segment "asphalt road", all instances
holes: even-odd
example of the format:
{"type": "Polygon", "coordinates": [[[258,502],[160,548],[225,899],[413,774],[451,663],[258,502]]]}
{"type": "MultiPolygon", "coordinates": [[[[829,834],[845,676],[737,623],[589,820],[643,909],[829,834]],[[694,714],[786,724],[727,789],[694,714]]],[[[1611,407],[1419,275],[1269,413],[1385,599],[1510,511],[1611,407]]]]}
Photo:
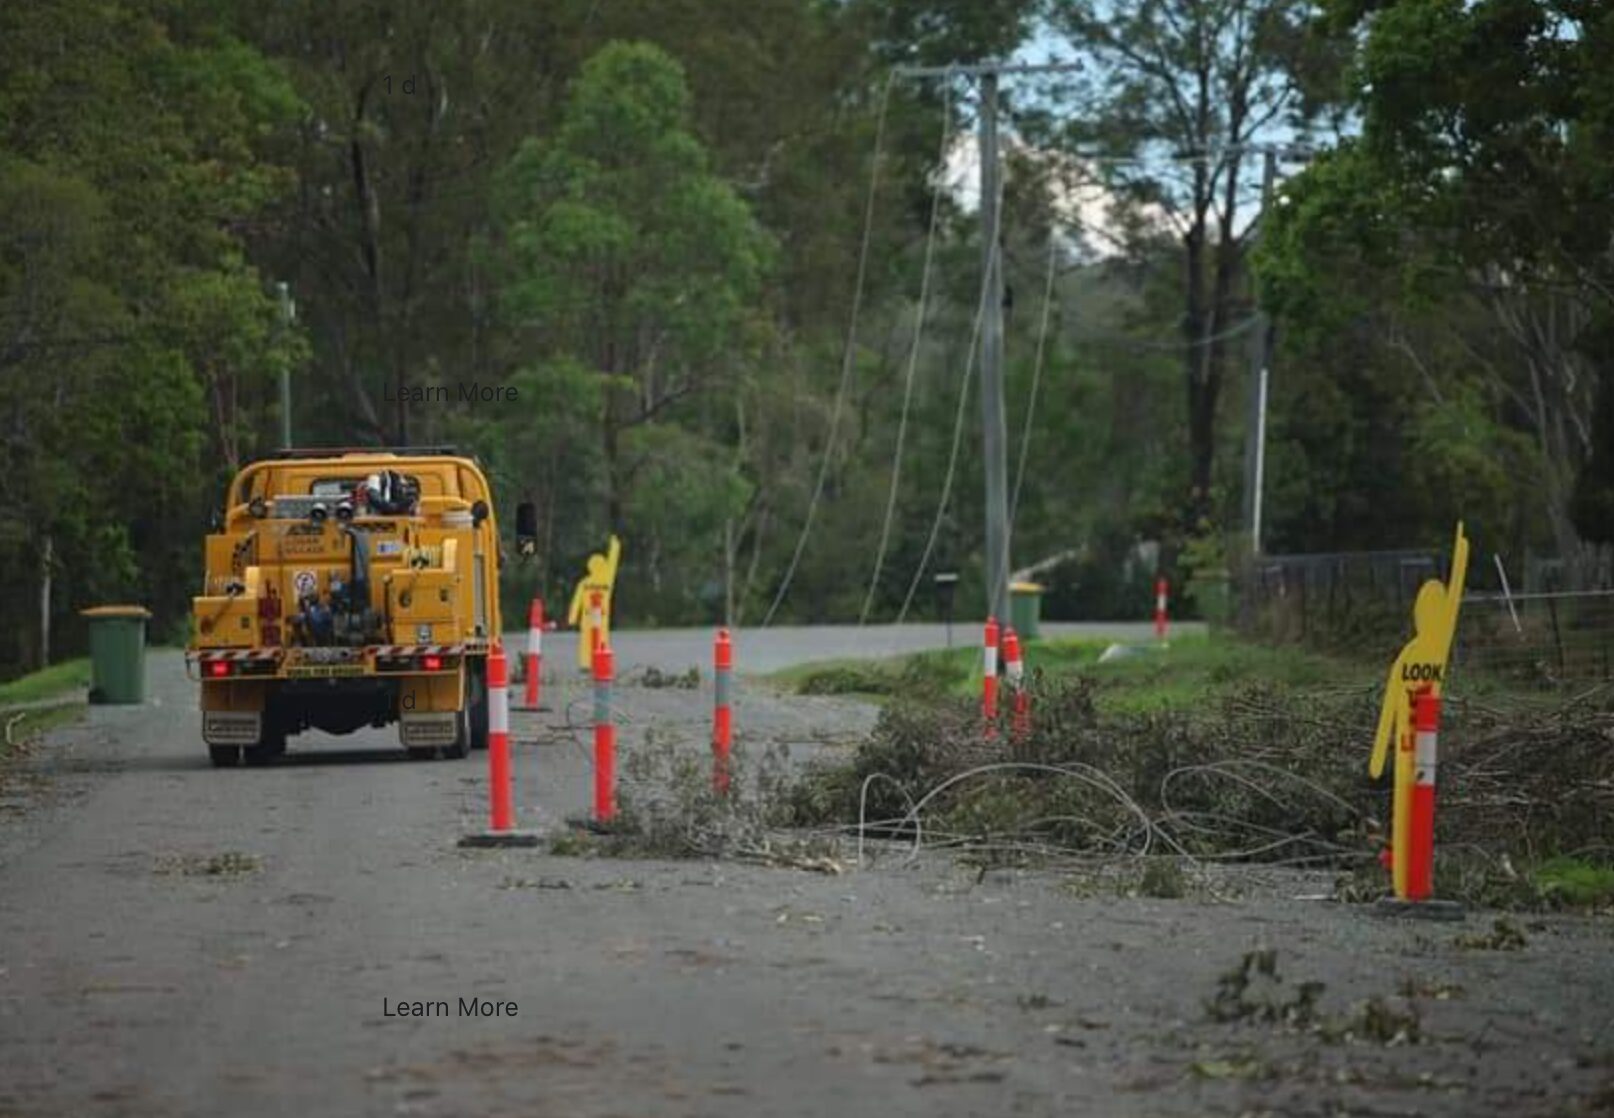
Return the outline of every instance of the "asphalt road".
{"type": "MultiPolygon", "coordinates": [[[[840,876],[719,863],[568,858],[531,850],[461,851],[456,840],[483,824],[484,760],[404,762],[391,730],[303,742],[287,763],[260,770],[213,771],[198,738],[194,691],[173,653],[153,655],[146,706],[94,709],[84,724],[51,733],[0,780],[0,1115],[609,1115],[1522,1114],[1605,1113],[1614,1100],[1614,939],[1608,919],[1522,921],[1527,944],[1510,952],[1459,947],[1456,936],[1488,932],[1489,916],[1456,928],[1375,920],[1360,909],[1305,900],[1317,881],[1272,874],[1226,901],[1135,899],[1079,887],[1054,874],[976,873],[894,855],[840,876]],[[1410,990],[1421,1019],[1420,1043],[1385,1043],[1255,1021],[1214,1023],[1203,1005],[1247,949],[1273,946],[1287,991],[1304,979],[1327,983],[1319,1004],[1332,1022],[1362,1021],[1369,998],[1394,1008],[1410,990]],[[515,1003],[515,1015],[461,1016],[460,1000],[515,1003]],[[447,1016],[392,1016],[401,1003],[442,1001],[447,1016]]],[[[515,715],[520,822],[544,830],[587,806],[588,756],[568,727],[587,707],[563,640],[550,640],[549,711],[515,715]]],[[[753,746],[784,741],[800,755],[844,748],[873,722],[870,709],[830,699],[787,699],[742,687],[741,733],[753,746]]],[[[710,692],[623,685],[621,695],[625,748],[651,733],[699,750],[710,692]]],[[[780,631],[743,635],[742,668],[895,647],[904,637],[780,631]]],[[[676,672],[709,656],[709,633],[619,636],[625,674],[648,663],[676,672]]]]}
{"type": "MultiPolygon", "coordinates": [[[[948,626],[938,624],[784,627],[742,631],[735,634],[736,671],[765,674],[803,663],[853,657],[876,658],[951,646],[980,645],[982,636],[977,623],[948,626]]],[[[613,641],[620,670],[652,664],[665,671],[698,667],[705,672],[712,665],[712,629],[664,629],[625,633],[613,641]]],[[[1152,624],[1131,622],[1045,622],[1041,627],[1042,638],[1081,638],[1127,643],[1153,641],[1152,624]]],[[[545,636],[545,656],[552,669],[576,663],[576,633],[562,630],[545,636]]],[[[1204,633],[1203,622],[1186,622],[1172,626],[1171,635],[1204,633]]],[[[525,630],[508,634],[507,645],[513,652],[526,649],[525,630]]]]}

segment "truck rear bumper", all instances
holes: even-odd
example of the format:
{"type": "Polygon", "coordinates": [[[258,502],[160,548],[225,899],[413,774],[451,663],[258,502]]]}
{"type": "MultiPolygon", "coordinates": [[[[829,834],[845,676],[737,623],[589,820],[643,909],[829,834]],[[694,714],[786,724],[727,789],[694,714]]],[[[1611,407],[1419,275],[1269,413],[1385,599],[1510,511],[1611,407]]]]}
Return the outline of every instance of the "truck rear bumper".
{"type": "Polygon", "coordinates": [[[446,644],[402,645],[377,645],[346,647],[312,647],[187,649],[186,654],[186,675],[196,682],[237,678],[292,679],[318,679],[436,674],[451,675],[458,671],[463,658],[486,655],[492,646],[486,639],[446,644]]]}
{"type": "Polygon", "coordinates": [[[402,712],[399,717],[399,735],[401,744],[408,748],[428,747],[453,745],[458,737],[460,713],[455,711],[431,712],[402,712]]]}
{"type": "Polygon", "coordinates": [[[249,746],[257,744],[261,736],[262,714],[255,711],[232,711],[204,710],[202,733],[205,742],[210,745],[238,745],[249,746]]]}

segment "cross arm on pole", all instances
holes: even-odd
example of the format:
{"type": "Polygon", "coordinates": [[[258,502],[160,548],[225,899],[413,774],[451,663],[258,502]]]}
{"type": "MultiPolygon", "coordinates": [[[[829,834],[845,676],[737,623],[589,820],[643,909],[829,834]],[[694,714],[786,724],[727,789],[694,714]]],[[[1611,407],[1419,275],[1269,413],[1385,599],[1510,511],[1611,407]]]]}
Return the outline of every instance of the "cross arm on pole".
{"type": "Polygon", "coordinates": [[[893,69],[898,76],[913,77],[979,76],[986,74],[1010,76],[1028,74],[1072,72],[1085,69],[1080,62],[1053,63],[1009,64],[989,61],[975,64],[951,64],[943,66],[923,66],[899,65],[893,69]]]}

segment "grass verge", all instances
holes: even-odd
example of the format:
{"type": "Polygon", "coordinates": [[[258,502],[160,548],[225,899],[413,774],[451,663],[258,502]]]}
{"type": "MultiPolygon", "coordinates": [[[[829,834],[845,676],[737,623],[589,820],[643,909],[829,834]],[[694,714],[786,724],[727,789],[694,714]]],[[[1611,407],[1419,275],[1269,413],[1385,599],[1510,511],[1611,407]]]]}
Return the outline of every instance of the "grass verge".
{"type": "MultiPolygon", "coordinates": [[[[739,858],[814,869],[843,864],[856,837],[898,839],[902,849],[943,850],[979,868],[1028,863],[1107,873],[1130,893],[1159,897],[1190,896],[1229,863],[1308,866],[1332,871],[1339,900],[1373,900],[1389,889],[1378,855],[1387,838],[1389,786],[1369,782],[1365,767],[1383,685],[1382,665],[1222,638],[1193,637],[1100,663],[1106,642],[1033,641],[1027,654],[1032,717],[1022,729],[1006,713],[988,736],[980,723],[978,650],[964,647],[871,661],[842,660],[805,665],[774,675],[774,684],[793,693],[871,698],[883,705],[878,724],[855,752],[790,773],[765,763],[753,795],[724,803],[711,796],[703,763],[668,752],[638,786],[662,790],[645,801],[625,792],[624,829],[601,853],[739,858]]],[[[1614,786],[1614,688],[1595,689],[1570,698],[1521,694],[1467,676],[1462,691],[1448,699],[1441,731],[1441,809],[1438,823],[1435,895],[1495,909],[1614,908],[1614,866],[1605,853],[1608,789],[1614,786]]]]}
{"type": "MultiPolygon", "coordinates": [[[[1369,783],[1365,769],[1380,696],[1375,673],[1319,657],[1211,644],[1159,652],[1156,659],[1079,666],[1062,677],[1046,674],[1032,682],[1032,719],[1022,734],[1006,718],[986,737],[974,695],[892,696],[870,737],[846,761],[819,767],[789,790],[796,827],[867,827],[874,833],[951,850],[989,864],[1178,856],[1192,862],[1295,864],[1335,869],[1340,899],[1371,900],[1389,888],[1376,854],[1387,839],[1388,787],[1369,783]]],[[[1614,902],[1614,870],[1607,861],[1556,855],[1603,850],[1614,759],[1605,744],[1614,734],[1614,690],[1603,688],[1563,701],[1498,693],[1449,700],[1441,730],[1442,805],[1437,824],[1436,895],[1496,909],[1609,908],[1614,902]]],[[[1170,896],[1181,890],[1169,881],[1139,883],[1141,893],[1170,896]]]]}
{"type": "MultiPolygon", "coordinates": [[[[1227,637],[1195,635],[1174,641],[1167,647],[1137,646],[1123,657],[1100,663],[1111,641],[1084,639],[1033,641],[1026,646],[1025,660],[1028,677],[1048,683],[1083,676],[1094,683],[1094,703],[1100,711],[1141,712],[1192,708],[1258,682],[1289,688],[1357,688],[1376,681],[1382,669],[1302,650],[1264,646],[1227,637]]],[[[895,697],[975,696],[981,682],[980,649],[963,647],[874,660],[841,659],[795,666],[769,677],[781,689],[803,695],[846,695],[883,701],[895,697]]]]}
{"type": "Polygon", "coordinates": [[[11,705],[41,701],[89,686],[90,666],[88,658],[76,658],[52,665],[39,671],[0,684],[0,710],[11,705]]]}
{"type": "Polygon", "coordinates": [[[0,711],[0,761],[4,760],[30,740],[51,729],[76,722],[83,717],[87,709],[85,703],[65,702],[57,705],[45,706],[18,711],[0,711]]]}
{"type": "Polygon", "coordinates": [[[1571,906],[1599,908],[1614,906],[1614,865],[1594,863],[1581,858],[1557,857],[1548,860],[1537,867],[1532,875],[1533,882],[1541,892],[1571,906]]]}

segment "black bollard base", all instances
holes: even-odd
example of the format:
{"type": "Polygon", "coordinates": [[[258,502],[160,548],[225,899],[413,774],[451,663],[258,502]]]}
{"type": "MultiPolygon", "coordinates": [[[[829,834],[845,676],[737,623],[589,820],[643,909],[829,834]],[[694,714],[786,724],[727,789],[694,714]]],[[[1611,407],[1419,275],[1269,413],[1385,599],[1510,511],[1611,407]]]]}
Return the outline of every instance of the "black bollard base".
{"type": "Polygon", "coordinates": [[[490,831],[467,834],[459,840],[458,847],[466,848],[536,847],[541,842],[541,836],[535,832],[514,830],[506,831],[490,831]]]}
{"type": "Polygon", "coordinates": [[[1407,918],[1452,922],[1464,920],[1467,911],[1461,903],[1447,900],[1433,899],[1419,901],[1405,900],[1392,896],[1384,896],[1373,904],[1373,915],[1386,917],[1407,918]]]}

